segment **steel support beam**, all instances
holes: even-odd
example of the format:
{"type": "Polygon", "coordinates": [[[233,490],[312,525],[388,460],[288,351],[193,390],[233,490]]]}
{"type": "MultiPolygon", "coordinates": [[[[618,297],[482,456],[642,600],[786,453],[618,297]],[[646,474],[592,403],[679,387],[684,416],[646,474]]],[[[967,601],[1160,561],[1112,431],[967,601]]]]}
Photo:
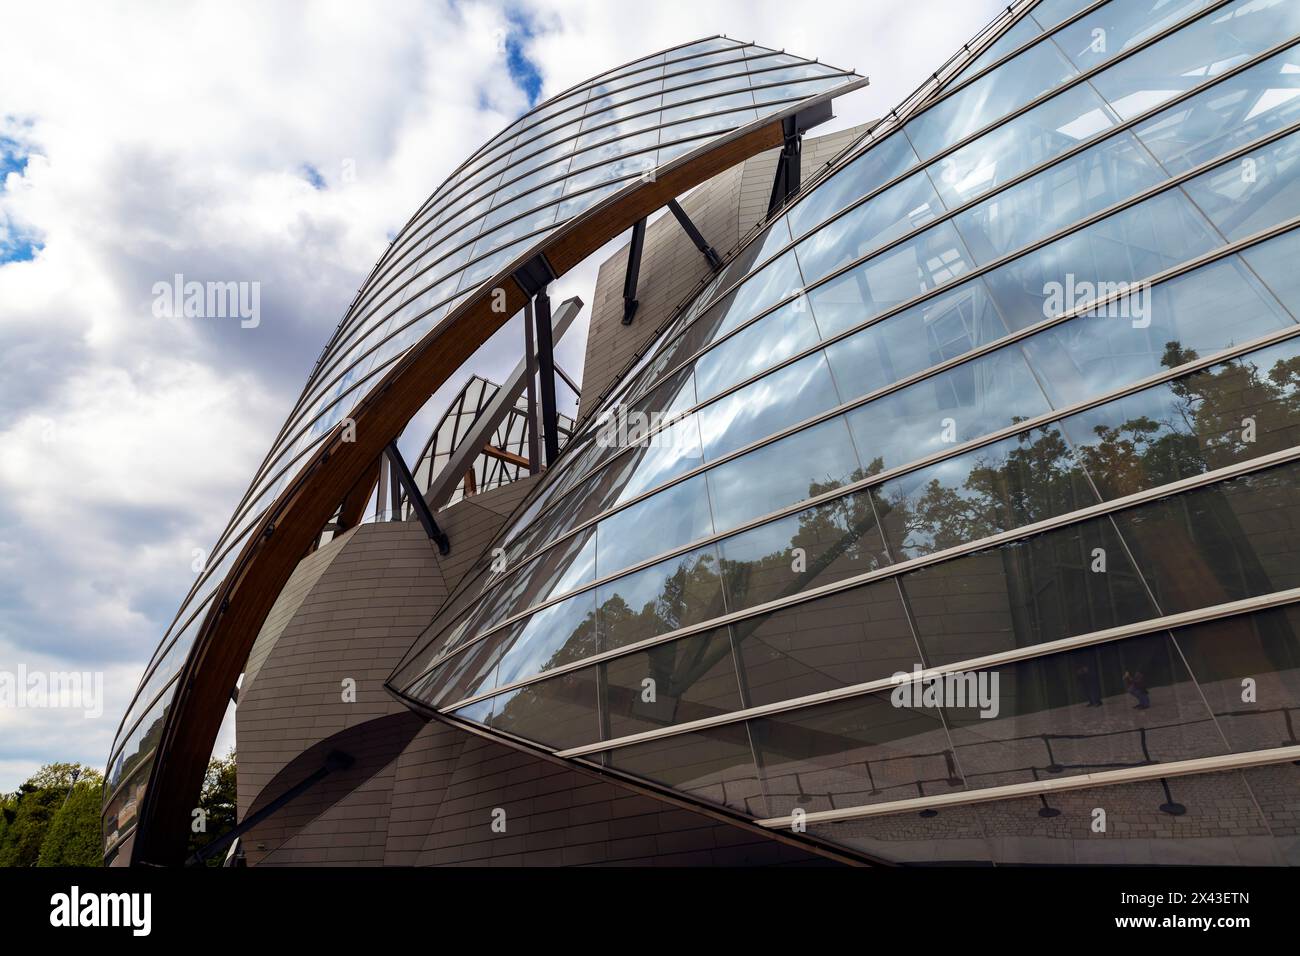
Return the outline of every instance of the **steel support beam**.
{"type": "MultiPolygon", "coordinates": [[[[527,435],[529,454],[529,471],[533,476],[540,472],[541,465],[540,437],[537,412],[536,379],[537,369],[534,330],[535,323],[533,305],[533,301],[530,297],[525,304],[524,326],[525,330],[526,399],[527,435]]],[[[440,507],[443,502],[433,499],[434,507],[440,507]]]]}
{"type": "Polygon", "coordinates": [[[449,538],[438,526],[424,496],[419,490],[410,471],[400,453],[394,440],[385,447],[384,453],[388,460],[391,468],[411,502],[414,511],[429,538],[437,544],[441,555],[447,555],[450,551],[449,538]]]}
{"type": "Polygon", "coordinates": [[[389,464],[386,458],[381,456],[379,462],[379,466],[376,495],[376,515],[380,516],[387,510],[391,483],[388,478],[389,464]]]}
{"type": "Polygon", "coordinates": [[[723,263],[719,254],[705,239],[676,199],[668,201],[668,207],[684,230],[704,256],[712,269],[716,271],[722,268],[723,263]]]}
{"type": "Polygon", "coordinates": [[[542,427],[547,467],[553,466],[559,454],[558,421],[554,365],[552,320],[549,296],[543,290],[535,298],[536,339],[542,427]]]}
{"type": "Polygon", "coordinates": [[[797,115],[782,120],[784,141],[778,160],[768,210],[768,217],[772,216],[784,203],[788,198],[798,192],[801,184],[801,136],[797,124],[797,115]]]}
{"type": "MultiPolygon", "coordinates": [[[[459,444],[453,449],[444,468],[431,479],[427,500],[434,510],[441,508],[452,495],[461,479],[471,468],[476,457],[486,448],[497,428],[514,407],[535,374],[535,360],[531,348],[466,432],[459,444]]],[[[583,307],[582,299],[573,296],[560,304],[553,318],[554,340],[559,341],[571,326],[583,307]]],[[[540,463],[540,449],[533,450],[530,443],[530,471],[534,462],[540,463]]],[[[526,326],[531,327],[531,316],[526,318],[526,326]]],[[[531,343],[531,331],[526,338],[531,343]]]]}
{"type": "Polygon", "coordinates": [[[396,468],[390,466],[389,473],[391,510],[390,521],[402,521],[402,485],[396,468]]]}
{"type": "MultiPolygon", "coordinates": [[[[553,341],[550,301],[545,290],[557,276],[547,257],[540,252],[520,267],[514,274],[515,282],[532,303],[531,316],[535,338],[541,411],[541,429],[546,451],[546,465],[552,464],[558,455],[558,436],[556,432],[556,403],[554,374],[553,341]]],[[[530,454],[530,459],[536,461],[536,456],[530,454]]]]}
{"type": "Polygon", "coordinates": [[[554,370],[561,380],[574,392],[575,396],[580,397],[581,393],[580,386],[557,364],[554,370]]]}
{"type": "Polygon", "coordinates": [[[187,865],[198,865],[235,843],[241,836],[313,787],[332,773],[348,769],[355,762],[353,757],[340,751],[332,751],[327,756],[324,764],[317,770],[254,813],[248,816],[234,828],[197,851],[187,860],[187,865]]]}
{"type": "Polygon", "coordinates": [[[636,296],[647,220],[643,217],[634,224],[630,240],[623,295],[624,303],[622,324],[626,326],[631,324],[637,311],[638,303],[636,296]]]}
{"type": "Polygon", "coordinates": [[[801,187],[801,145],[802,135],[809,130],[833,118],[831,101],[827,100],[793,114],[782,121],[783,143],[776,170],[768,212],[769,217],[791,196],[797,193],[801,187]]]}

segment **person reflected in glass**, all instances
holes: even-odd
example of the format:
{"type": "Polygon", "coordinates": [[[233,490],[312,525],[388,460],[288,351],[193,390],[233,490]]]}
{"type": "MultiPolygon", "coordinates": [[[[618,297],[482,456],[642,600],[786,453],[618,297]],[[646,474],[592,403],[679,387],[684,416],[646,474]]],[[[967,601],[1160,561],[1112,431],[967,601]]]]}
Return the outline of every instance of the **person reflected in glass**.
{"type": "Polygon", "coordinates": [[[1100,681],[1097,674],[1087,664],[1083,663],[1076,670],[1076,676],[1082,686],[1088,702],[1086,706],[1090,708],[1102,706],[1100,681]]]}
{"type": "Polygon", "coordinates": [[[1134,709],[1150,709],[1150,700],[1145,675],[1139,671],[1135,673],[1126,671],[1123,676],[1124,681],[1127,692],[1133,696],[1137,702],[1134,709]]]}

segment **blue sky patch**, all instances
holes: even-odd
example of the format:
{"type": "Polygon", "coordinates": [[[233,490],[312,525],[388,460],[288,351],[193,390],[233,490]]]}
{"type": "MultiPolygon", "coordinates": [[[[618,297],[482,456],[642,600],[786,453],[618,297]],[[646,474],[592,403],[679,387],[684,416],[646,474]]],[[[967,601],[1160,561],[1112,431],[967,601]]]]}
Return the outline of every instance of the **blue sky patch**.
{"type": "Polygon", "coordinates": [[[300,170],[303,177],[315,190],[322,190],[328,187],[318,168],[312,164],[304,162],[301,166],[300,170]]]}
{"type": "Polygon", "coordinates": [[[13,262],[31,261],[44,245],[33,235],[15,229],[11,221],[0,222],[0,266],[13,262]]]}
{"type": "Polygon", "coordinates": [[[524,51],[526,43],[536,35],[536,26],[534,21],[524,12],[516,8],[507,11],[507,20],[509,27],[505,40],[506,62],[511,79],[528,96],[529,107],[535,106],[540,95],[542,80],[540,72],[536,64],[527,57],[524,51]]]}
{"type": "Polygon", "coordinates": [[[5,178],[12,172],[23,174],[27,167],[28,157],[16,141],[6,137],[0,136],[0,190],[3,190],[5,178]]]}

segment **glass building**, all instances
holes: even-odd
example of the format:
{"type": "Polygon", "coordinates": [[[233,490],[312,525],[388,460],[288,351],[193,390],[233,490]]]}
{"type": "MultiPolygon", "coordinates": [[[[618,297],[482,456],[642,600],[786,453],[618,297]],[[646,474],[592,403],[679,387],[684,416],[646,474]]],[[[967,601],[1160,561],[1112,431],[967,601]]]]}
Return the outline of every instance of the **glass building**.
{"type": "MultiPolygon", "coordinates": [[[[1300,3],[1293,0],[1041,0],[1016,4],[923,87],[793,192],[774,191],[770,213],[647,340],[478,552],[384,683],[417,716],[465,729],[846,859],[895,863],[1300,863],[1300,276],[1300,3]]],[[[205,610],[234,581],[235,558],[317,447],[404,352],[570,221],[599,232],[601,206],[662,179],[665,165],[723,151],[782,109],[787,152],[794,118],[858,80],[856,75],[718,38],[636,62],[542,105],[475,154],[406,226],[357,296],[227,534],[225,555],[196,586],[127,715],[109,767],[109,821],[162,785],[153,764],[184,736],[166,721],[178,675],[202,672],[205,610]]]]}

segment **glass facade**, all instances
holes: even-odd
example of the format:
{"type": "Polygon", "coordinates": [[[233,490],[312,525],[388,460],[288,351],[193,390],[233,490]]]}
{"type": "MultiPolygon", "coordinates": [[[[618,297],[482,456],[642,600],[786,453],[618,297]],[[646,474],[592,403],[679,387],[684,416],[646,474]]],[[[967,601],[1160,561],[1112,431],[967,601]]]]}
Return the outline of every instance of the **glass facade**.
{"type": "MultiPolygon", "coordinates": [[[[302,393],[150,663],[113,744],[104,799],[108,852],[131,831],[178,676],[213,600],[259,523],[339,422],[357,406],[410,349],[516,263],[526,259],[571,222],[693,154],[796,109],[801,104],[863,83],[858,75],[787,53],[715,36],[631,62],[558,94],[510,124],[450,175],[400,231],[375,266],[319,358],[302,393]]],[[[437,451],[431,447],[420,465],[424,481],[437,451]]]]}
{"type": "Polygon", "coordinates": [[[1299,862],[1293,824],[1299,801],[1292,725],[1300,684],[1300,360],[1300,97],[1300,4],[1286,0],[1047,0],[1029,7],[938,92],[900,110],[766,224],[667,328],[590,418],[495,543],[508,556],[504,570],[480,561],[465,599],[429,626],[388,682],[406,700],[781,827],[794,826],[853,851],[906,863],[1299,862]],[[1112,837],[1088,840],[1086,814],[1109,806],[1112,837]],[[634,434],[615,425],[642,411],[651,424],[634,434]],[[1089,778],[1049,796],[1043,781],[1089,778]],[[914,668],[936,668],[954,679],[927,683],[914,668]],[[1187,767],[1168,781],[1153,767],[1187,767]]]}

